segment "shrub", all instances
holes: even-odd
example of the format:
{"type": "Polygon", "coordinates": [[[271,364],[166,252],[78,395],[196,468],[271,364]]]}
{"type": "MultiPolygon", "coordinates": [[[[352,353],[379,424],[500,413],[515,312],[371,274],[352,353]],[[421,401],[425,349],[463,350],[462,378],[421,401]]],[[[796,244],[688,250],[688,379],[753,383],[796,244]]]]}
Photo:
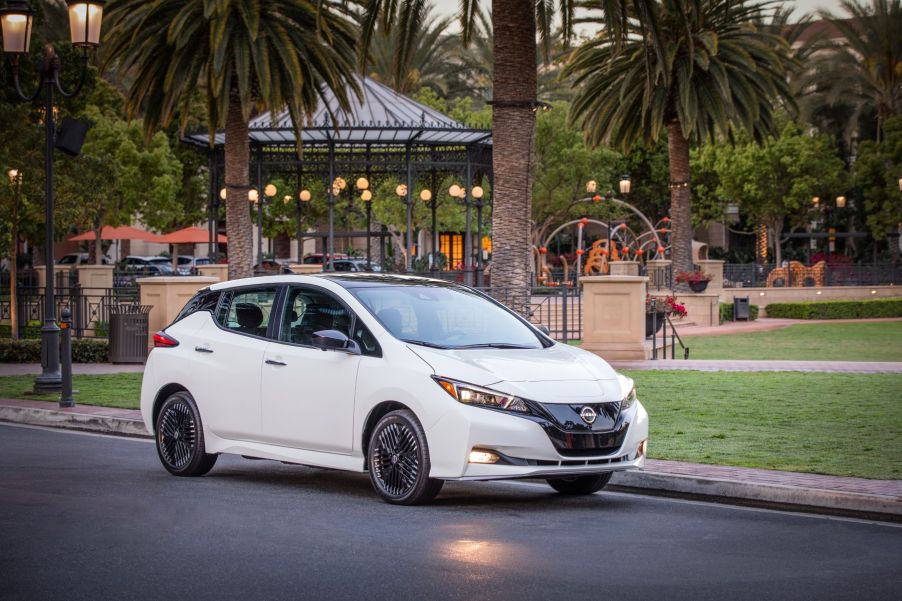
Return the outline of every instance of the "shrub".
{"type": "MultiPolygon", "coordinates": [[[[41,360],[39,339],[24,339],[18,340],[0,339],[0,363],[37,363],[41,360]]],[[[72,358],[74,363],[102,363],[108,361],[109,351],[108,341],[103,339],[85,339],[72,339],[72,358]]]]}
{"type": "Polygon", "coordinates": [[[790,303],[773,303],[766,306],[767,316],[777,318],[806,319],[843,319],[902,317],[902,298],[892,298],[890,299],[823,301],[790,303]]]}
{"type": "MultiPolygon", "coordinates": [[[[733,321],[734,305],[731,303],[720,303],[719,309],[720,311],[720,322],[722,323],[726,321],[733,321]]],[[[749,320],[752,321],[758,319],[759,309],[758,305],[750,304],[749,309],[749,320]]]]}
{"type": "MultiPolygon", "coordinates": [[[[41,322],[37,320],[30,320],[25,324],[22,338],[39,338],[40,336],[41,322]]],[[[11,338],[11,325],[0,325],[0,338],[11,338]]]]}

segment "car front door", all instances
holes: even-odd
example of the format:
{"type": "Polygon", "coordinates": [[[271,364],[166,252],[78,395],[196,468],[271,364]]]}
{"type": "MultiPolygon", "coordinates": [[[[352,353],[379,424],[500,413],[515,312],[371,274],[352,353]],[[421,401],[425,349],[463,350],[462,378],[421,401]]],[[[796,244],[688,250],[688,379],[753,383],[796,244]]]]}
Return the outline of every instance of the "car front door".
{"type": "Polygon", "coordinates": [[[205,397],[203,406],[213,408],[203,416],[210,429],[221,437],[238,440],[258,440],[261,432],[260,405],[261,375],[265,350],[269,344],[270,321],[279,291],[279,286],[269,285],[230,289],[224,293],[215,316],[198,334],[198,341],[192,351],[197,354],[203,373],[196,379],[205,397]]]}
{"type": "Polygon", "coordinates": [[[290,286],[287,291],[277,340],[269,344],[265,352],[262,380],[262,421],[263,439],[272,443],[310,450],[344,453],[351,453],[356,382],[361,356],[340,350],[324,350],[312,346],[313,333],[323,330],[338,330],[350,337],[355,317],[346,306],[328,291],[314,286],[290,286]]]}

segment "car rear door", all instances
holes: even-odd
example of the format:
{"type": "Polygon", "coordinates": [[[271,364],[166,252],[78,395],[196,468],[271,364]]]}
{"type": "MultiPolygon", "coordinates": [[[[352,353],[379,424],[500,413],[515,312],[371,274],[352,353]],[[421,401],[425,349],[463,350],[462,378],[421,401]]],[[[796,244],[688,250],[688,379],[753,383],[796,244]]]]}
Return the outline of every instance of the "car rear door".
{"type": "Polygon", "coordinates": [[[350,337],[355,317],[345,304],[330,292],[316,286],[290,286],[287,290],[276,341],[271,342],[266,348],[262,376],[262,423],[263,437],[267,442],[310,450],[345,453],[351,453],[353,441],[354,400],[360,356],[340,350],[323,350],[312,346],[313,332],[329,329],[338,330],[350,337]]]}
{"type": "Polygon", "coordinates": [[[199,334],[193,353],[198,357],[198,368],[203,371],[196,380],[204,397],[203,417],[210,429],[221,437],[238,440],[258,440],[261,432],[260,415],[260,390],[264,351],[269,343],[270,317],[273,313],[281,287],[276,285],[261,285],[230,289],[224,293],[215,316],[199,334]]]}

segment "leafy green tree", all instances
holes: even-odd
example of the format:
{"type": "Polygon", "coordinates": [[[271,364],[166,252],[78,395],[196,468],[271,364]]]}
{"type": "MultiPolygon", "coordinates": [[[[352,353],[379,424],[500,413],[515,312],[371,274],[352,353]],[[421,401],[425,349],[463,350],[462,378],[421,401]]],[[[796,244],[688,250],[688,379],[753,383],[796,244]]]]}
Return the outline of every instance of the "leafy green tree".
{"type": "Polygon", "coordinates": [[[572,117],[582,123],[589,144],[610,144],[625,151],[637,144],[653,144],[667,133],[671,189],[672,255],[675,271],[692,270],[692,213],[690,183],[690,143],[713,139],[717,134],[730,135],[738,125],[760,140],[773,130],[773,102],[779,97],[792,104],[786,74],[791,65],[786,44],[779,36],[761,31],[753,23],[762,21],[769,4],[754,1],[716,0],[661,0],[653,4],[651,20],[629,8],[620,14],[626,38],[610,31],[610,20],[618,21],[616,15],[606,14],[608,28],[600,36],[576,49],[564,74],[575,76],[579,90],[573,102],[572,117]]]}
{"type": "Polygon", "coordinates": [[[342,108],[349,109],[349,92],[360,92],[353,78],[356,34],[342,2],[326,0],[316,3],[294,0],[116,0],[107,6],[104,25],[107,58],[134,81],[127,93],[126,108],[130,116],[141,115],[148,135],[178,119],[183,129],[188,122],[190,105],[198,96],[204,100],[208,128],[212,134],[217,128],[225,128],[226,221],[229,239],[229,277],[234,278],[252,275],[252,228],[247,203],[249,156],[248,122],[254,111],[287,109],[296,130],[301,130],[305,116],[314,111],[325,87],[333,90],[342,108]]]}
{"type": "Polygon", "coordinates": [[[708,145],[695,154],[692,167],[703,173],[714,173],[718,177],[715,185],[706,179],[706,187],[701,191],[713,215],[718,212],[711,206],[720,203],[721,207],[730,201],[738,204],[742,213],[756,223],[767,226],[776,262],[782,263],[781,239],[787,220],[791,230],[804,229],[812,218],[812,200],[815,196],[826,199],[844,192],[849,184],[844,163],[837,155],[833,140],[826,135],[804,131],[795,123],[787,121],[777,136],[765,138],[761,144],[753,142],[744,134],[736,144],[722,143],[708,145]]]}
{"type": "Polygon", "coordinates": [[[902,116],[888,118],[884,127],[885,135],[881,142],[867,141],[861,143],[857,160],[854,166],[855,182],[863,197],[867,218],[867,225],[875,237],[887,236],[889,249],[894,262],[899,259],[899,237],[902,221],[902,191],[899,183],[902,178],[902,116]]]}

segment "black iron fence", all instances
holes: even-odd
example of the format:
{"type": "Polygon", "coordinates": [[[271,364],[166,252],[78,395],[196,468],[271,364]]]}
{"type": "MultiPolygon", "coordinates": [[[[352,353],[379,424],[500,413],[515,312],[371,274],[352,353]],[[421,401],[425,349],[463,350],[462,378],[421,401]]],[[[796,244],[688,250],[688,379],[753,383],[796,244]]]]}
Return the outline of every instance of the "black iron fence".
{"type": "Polygon", "coordinates": [[[564,285],[554,287],[508,288],[493,287],[481,288],[483,292],[525,317],[532,323],[547,327],[552,337],[565,342],[582,337],[582,304],[581,287],[573,287],[564,285]]]}
{"type": "MultiPolygon", "coordinates": [[[[902,265],[891,263],[861,263],[845,265],[824,265],[823,286],[852,286],[897,285],[902,284],[902,265]]],[[[724,264],[724,288],[761,287],[767,286],[768,278],[778,266],[774,264],[724,264]]],[[[814,275],[809,275],[809,268],[804,266],[805,272],[799,274],[799,268],[789,263],[786,268],[786,273],[773,278],[772,285],[776,287],[784,287],[797,280],[801,285],[812,287],[817,285],[814,275]]]]}

